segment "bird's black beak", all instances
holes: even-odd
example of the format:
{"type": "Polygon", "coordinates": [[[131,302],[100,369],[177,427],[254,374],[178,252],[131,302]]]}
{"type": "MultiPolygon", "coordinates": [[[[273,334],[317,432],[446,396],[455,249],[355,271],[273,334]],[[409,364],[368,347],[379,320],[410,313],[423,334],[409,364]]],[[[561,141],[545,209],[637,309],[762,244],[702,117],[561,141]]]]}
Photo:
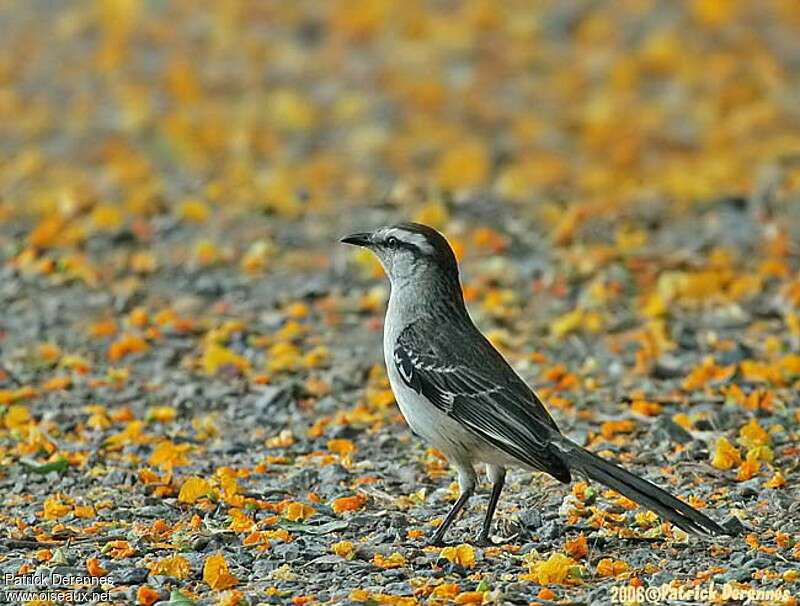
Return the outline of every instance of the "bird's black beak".
{"type": "Polygon", "coordinates": [[[371,233],[362,232],[349,235],[343,238],[341,238],[340,242],[357,246],[361,246],[363,247],[371,245],[371,233]]]}

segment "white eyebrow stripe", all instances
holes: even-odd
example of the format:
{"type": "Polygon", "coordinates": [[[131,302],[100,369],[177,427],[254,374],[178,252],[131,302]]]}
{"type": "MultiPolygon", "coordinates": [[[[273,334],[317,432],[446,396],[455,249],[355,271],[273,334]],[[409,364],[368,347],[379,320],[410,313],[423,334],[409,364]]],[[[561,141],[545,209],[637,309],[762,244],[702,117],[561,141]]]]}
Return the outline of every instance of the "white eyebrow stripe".
{"type": "Polygon", "coordinates": [[[400,229],[391,229],[387,235],[393,235],[401,240],[414,245],[422,252],[426,254],[434,254],[434,249],[424,235],[400,229]]]}

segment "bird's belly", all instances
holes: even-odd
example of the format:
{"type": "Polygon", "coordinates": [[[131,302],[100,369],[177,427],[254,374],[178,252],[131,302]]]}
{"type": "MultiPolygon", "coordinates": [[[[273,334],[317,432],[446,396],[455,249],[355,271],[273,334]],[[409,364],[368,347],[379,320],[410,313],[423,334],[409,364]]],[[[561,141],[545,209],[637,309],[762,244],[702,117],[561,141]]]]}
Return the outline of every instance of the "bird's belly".
{"type": "Polygon", "coordinates": [[[391,386],[400,410],[414,434],[418,436],[451,459],[459,460],[465,463],[486,463],[506,466],[529,467],[482,439],[470,431],[460,423],[447,415],[430,403],[428,399],[407,386],[391,365],[388,372],[391,386]]]}
{"type": "MultiPolygon", "coordinates": [[[[459,422],[450,417],[435,406],[426,398],[408,386],[403,380],[393,360],[393,349],[399,328],[405,323],[390,324],[387,320],[384,337],[384,355],[388,378],[399,408],[412,432],[451,459],[455,459],[467,464],[479,462],[507,466],[529,467],[473,433],[459,422]]],[[[387,311],[387,318],[392,317],[391,313],[387,311]]]]}
{"type": "Polygon", "coordinates": [[[437,408],[426,398],[409,387],[402,381],[393,365],[391,365],[388,372],[391,386],[399,408],[409,426],[414,433],[448,456],[455,456],[463,459],[477,447],[477,438],[460,424],[437,408]]]}

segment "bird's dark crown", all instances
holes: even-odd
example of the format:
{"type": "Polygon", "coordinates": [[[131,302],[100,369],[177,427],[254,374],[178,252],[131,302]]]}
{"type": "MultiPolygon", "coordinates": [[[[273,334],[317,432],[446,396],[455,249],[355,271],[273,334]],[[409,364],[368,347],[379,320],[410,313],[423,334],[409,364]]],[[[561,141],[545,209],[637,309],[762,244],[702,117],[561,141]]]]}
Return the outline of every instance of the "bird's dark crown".
{"type": "Polygon", "coordinates": [[[398,244],[421,256],[431,257],[446,270],[457,273],[457,261],[454,253],[449,243],[441,233],[432,227],[423,224],[411,222],[404,222],[379,230],[375,233],[381,233],[385,244],[389,238],[394,237],[398,240],[398,244]],[[405,237],[406,233],[410,237],[405,237]]]}
{"type": "Polygon", "coordinates": [[[432,227],[423,224],[412,222],[404,222],[393,225],[388,229],[393,230],[397,230],[419,235],[423,237],[431,247],[437,251],[446,251],[453,252],[448,242],[442,234],[432,227]]]}

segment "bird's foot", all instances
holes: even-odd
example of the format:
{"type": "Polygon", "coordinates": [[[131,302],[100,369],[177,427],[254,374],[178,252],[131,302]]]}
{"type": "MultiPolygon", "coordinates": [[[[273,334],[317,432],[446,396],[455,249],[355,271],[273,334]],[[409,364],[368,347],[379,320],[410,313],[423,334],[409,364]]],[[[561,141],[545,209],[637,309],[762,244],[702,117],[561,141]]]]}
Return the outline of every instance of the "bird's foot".
{"type": "Polygon", "coordinates": [[[474,544],[480,547],[489,547],[496,546],[494,542],[488,535],[486,536],[481,535],[477,539],[474,544]]]}

